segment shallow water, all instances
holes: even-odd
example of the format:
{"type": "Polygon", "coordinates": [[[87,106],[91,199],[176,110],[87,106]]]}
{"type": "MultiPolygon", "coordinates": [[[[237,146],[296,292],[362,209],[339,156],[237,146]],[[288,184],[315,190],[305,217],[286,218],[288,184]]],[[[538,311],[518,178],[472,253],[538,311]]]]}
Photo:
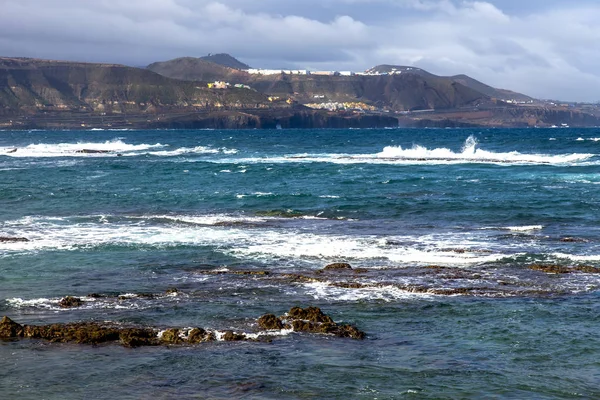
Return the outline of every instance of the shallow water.
{"type": "Polygon", "coordinates": [[[97,320],[156,327],[203,327],[256,333],[256,318],[265,313],[282,314],[293,306],[318,305],[336,321],[354,324],[368,333],[364,342],[307,334],[284,334],[270,343],[212,343],[195,346],[128,349],[112,345],[94,347],[27,340],[0,343],[0,386],[9,398],[349,398],[599,398],[600,373],[598,328],[600,274],[588,273],[600,265],[600,129],[465,130],[398,130],[0,132],[0,236],[25,237],[29,242],[0,243],[0,313],[27,324],[97,320]],[[365,270],[360,273],[316,273],[327,264],[340,261],[365,270]],[[83,307],[63,310],[57,302],[65,295],[83,297],[83,307]],[[529,268],[536,264],[569,267],[569,274],[550,274],[529,268]],[[268,270],[270,275],[239,275],[234,272],[268,270]],[[109,296],[104,298],[86,297],[93,292],[109,296]],[[165,294],[172,286],[179,289],[178,294],[165,294]],[[292,274],[311,279],[289,279],[292,274]]]}

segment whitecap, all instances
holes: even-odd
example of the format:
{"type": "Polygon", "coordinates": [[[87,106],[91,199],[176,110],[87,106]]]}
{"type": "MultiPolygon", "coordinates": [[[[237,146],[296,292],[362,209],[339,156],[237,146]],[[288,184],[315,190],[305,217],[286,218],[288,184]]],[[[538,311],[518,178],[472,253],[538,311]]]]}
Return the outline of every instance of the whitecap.
{"type": "MultiPolygon", "coordinates": [[[[437,148],[429,149],[424,146],[416,144],[409,148],[404,148],[400,146],[387,146],[381,152],[374,154],[295,154],[267,157],[239,159],[234,161],[244,163],[308,163],[321,162],[341,164],[397,164],[401,165],[428,164],[434,165],[443,164],[478,163],[503,165],[507,164],[536,165],[566,165],[583,163],[596,155],[595,154],[585,153],[557,154],[529,154],[516,151],[506,152],[497,152],[489,151],[478,148],[479,144],[474,136],[469,136],[459,152],[446,148],[437,148]]],[[[232,162],[232,160],[222,160],[217,162],[232,162]]]]}
{"type": "Polygon", "coordinates": [[[44,143],[32,144],[22,147],[0,147],[0,154],[12,157],[22,158],[27,157],[47,158],[54,157],[101,157],[123,155],[129,155],[129,153],[136,153],[153,149],[166,147],[167,146],[159,143],[153,144],[128,144],[118,139],[102,142],[53,143],[44,143]]]}

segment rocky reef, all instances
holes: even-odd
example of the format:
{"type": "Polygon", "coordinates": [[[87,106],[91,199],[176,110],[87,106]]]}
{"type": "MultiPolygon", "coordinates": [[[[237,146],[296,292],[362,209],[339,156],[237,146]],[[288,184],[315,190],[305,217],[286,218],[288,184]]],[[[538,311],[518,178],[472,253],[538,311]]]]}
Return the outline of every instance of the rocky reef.
{"type": "Polygon", "coordinates": [[[364,339],[366,334],[354,326],[345,324],[337,324],[317,307],[309,307],[304,309],[299,307],[293,307],[289,312],[280,317],[270,314],[262,315],[257,321],[259,332],[250,333],[212,330],[197,327],[193,328],[175,328],[161,329],[145,327],[124,327],[114,323],[88,322],[42,325],[22,325],[5,316],[0,322],[0,340],[37,339],[47,340],[51,342],[86,344],[96,345],[104,343],[118,343],[128,347],[168,345],[193,345],[206,342],[219,341],[246,341],[269,340],[283,330],[291,332],[301,332],[313,334],[327,334],[342,338],[364,339]]]}

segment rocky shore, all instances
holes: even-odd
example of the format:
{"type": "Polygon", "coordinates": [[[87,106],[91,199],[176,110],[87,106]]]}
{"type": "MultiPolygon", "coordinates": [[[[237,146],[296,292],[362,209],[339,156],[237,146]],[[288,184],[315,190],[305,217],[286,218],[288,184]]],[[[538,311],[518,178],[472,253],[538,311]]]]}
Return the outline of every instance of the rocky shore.
{"type": "MultiPolygon", "coordinates": [[[[266,314],[257,319],[258,332],[248,333],[229,330],[222,331],[200,328],[169,328],[163,329],[144,327],[124,327],[114,323],[104,322],[83,322],[62,324],[38,325],[22,325],[5,316],[0,322],[0,340],[36,339],[47,340],[51,342],[86,344],[96,345],[104,343],[116,343],[129,347],[168,345],[194,345],[206,342],[221,341],[270,341],[274,337],[286,332],[301,332],[313,334],[326,334],[341,338],[364,339],[367,335],[352,325],[338,324],[316,307],[301,308],[293,307],[289,312],[279,317],[273,314],[266,314]]],[[[81,304],[71,301],[75,298],[70,298],[67,307],[74,307],[81,304]]]]}

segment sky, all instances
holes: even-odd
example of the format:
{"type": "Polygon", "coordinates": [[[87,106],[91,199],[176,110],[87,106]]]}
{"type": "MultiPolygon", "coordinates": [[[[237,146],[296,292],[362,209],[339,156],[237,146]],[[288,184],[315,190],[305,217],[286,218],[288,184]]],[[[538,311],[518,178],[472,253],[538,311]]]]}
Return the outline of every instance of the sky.
{"type": "Polygon", "coordinates": [[[0,0],[0,56],[29,57],[95,62],[107,62],[138,66],[185,56],[199,57],[211,53],[228,53],[256,68],[279,68],[362,71],[380,64],[416,66],[438,75],[466,74],[494,87],[513,90],[538,98],[595,102],[600,99],[600,0],[494,0],[480,1],[458,0],[106,0],[0,0]]]}

